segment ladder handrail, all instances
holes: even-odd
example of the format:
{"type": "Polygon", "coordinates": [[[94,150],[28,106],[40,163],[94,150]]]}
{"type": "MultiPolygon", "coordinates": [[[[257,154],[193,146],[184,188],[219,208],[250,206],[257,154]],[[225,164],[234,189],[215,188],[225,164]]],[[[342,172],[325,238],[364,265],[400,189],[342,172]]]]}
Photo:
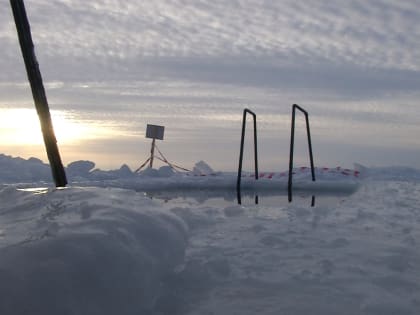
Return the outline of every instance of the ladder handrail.
{"type": "Polygon", "coordinates": [[[292,185],[293,160],[294,148],[294,144],[295,122],[295,115],[296,109],[300,110],[305,116],[306,125],[308,142],[309,153],[311,168],[312,177],[312,181],[315,181],[315,175],[313,159],[312,148],[309,123],[308,112],[298,105],[293,103],[292,110],[291,135],[290,148],[289,169],[288,184],[289,198],[289,202],[290,200],[292,185]]]}
{"type": "Polygon", "coordinates": [[[254,135],[254,153],[255,175],[255,179],[258,180],[258,160],[257,139],[256,114],[252,111],[246,108],[245,108],[243,112],[242,128],[241,139],[240,151],[239,162],[238,170],[237,183],[237,191],[240,192],[241,179],[242,169],[243,155],[244,145],[244,141],[246,125],[246,118],[247,114],[248,114],[252,115],[253,119],[254,135]]]}

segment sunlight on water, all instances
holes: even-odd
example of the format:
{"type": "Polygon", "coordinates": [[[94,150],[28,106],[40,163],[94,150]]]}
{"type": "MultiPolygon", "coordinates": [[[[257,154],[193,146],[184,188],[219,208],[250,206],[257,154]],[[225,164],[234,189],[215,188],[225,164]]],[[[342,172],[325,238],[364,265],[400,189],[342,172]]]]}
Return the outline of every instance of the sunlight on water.
{"type": "Polygon", "coordinates": [[[19,191],[24,191],[32,193],[36,195],[41,194],[46,194],[51,190],[47,187],[37,187],[35,188],[30,188],[16,189],[19,191]]]}

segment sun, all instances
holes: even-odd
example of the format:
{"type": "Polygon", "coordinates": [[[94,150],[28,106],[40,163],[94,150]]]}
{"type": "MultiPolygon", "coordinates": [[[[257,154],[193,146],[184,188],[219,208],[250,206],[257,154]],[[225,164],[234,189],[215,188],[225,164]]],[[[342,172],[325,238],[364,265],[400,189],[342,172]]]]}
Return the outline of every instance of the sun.
{"type": "MultiPolygon", "coordinates": [[[[38,116],[35,109],[22,108],[16,109],[0,109],[0,143],[7,145],[37,145],[43,143],[42,133],[38,116]]],[[[62,111],[51,111],[51,115],[54,129],[57,140],[60,144],[72,144],[80,142],[86,139],[98,137],[105,132],[100,127],[78,120],[68,112],[62,111]]]]}

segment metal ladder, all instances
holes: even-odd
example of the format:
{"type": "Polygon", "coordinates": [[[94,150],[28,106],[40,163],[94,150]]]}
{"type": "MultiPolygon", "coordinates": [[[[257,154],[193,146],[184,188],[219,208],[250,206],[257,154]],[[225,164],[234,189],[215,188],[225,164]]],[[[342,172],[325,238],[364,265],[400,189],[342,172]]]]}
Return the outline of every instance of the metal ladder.
{"type": "MultiPolygon", "coordinates": [[[[289,168],[288,181],[288,198],[290,203],[292,200],[292,185],[293,169],[294,147],[295,124],[296,114],[296,109],[302,112],[305,116],[307,134],[309,155],[310,160],[311,168],[312,181],[315,181],[315,174],[313,158],[311,137],[310,132],[309,121],[309,117],[308,112],[298,105],[293,103],[292,108],[291,135],[290,142],[289,168]]],[[[237,184],[236,186],[238,199],[238,203],[241,204],[241,186],[242,168],[243,160],[244,142],[246,127],[246,122],[247,114],[249,114],[253,117],[254,137],[254,154],[255,180],[258,180],[258,158],[257,135],[256,114],[252,111],[246,108],[245,108],[243,112],[242,127],[241,139],[238,170],[237,177],[237,184]]],[[[313,195],[312,200],[312,206],[314,206],[315,199],[313,195]]],[[[255,203],[258,204],[258,194],[255,198],[255,203]]]]}

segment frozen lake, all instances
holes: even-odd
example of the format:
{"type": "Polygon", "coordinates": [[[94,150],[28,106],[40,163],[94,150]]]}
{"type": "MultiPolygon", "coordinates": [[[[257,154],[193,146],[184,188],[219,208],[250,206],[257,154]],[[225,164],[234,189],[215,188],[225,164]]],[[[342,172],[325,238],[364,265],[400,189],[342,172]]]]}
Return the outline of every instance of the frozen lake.
{"type": "Polygon", "coordinates": [[[38,310],[43,313],[80,314],[191,314],[309,314],[355,314],[366,315],[417,314],[420,306],[420,257],[418,251],[420,215],[420,172],[407,168],[365,169],[366,175],[354,193],[334,195],[327,191],[316,196],[316,204],[311,206],[311,195],[296,191],[292,203],[287,202],[286,192],[280,192],[280,196],[261,196],[259,205],[254,204],[252,196],[244,197],[242,205],[237,205],[234,194],[221,191],[211,194],[197,190],[165,195],[164,190],[153,196],[135,191],[139,181],[125,182],[115,180],[111,189],[105,182],[84,183],[89,187],[74,186],[64,189],[16,189],[24,184],[0,184],[1,207],[0,212],[0,295],[8,299],[0,299],[0,310],[6,314],[20,314],[28,310],[38,310]],[[119,185],[126,189],[115,188],[119,185]]]}

